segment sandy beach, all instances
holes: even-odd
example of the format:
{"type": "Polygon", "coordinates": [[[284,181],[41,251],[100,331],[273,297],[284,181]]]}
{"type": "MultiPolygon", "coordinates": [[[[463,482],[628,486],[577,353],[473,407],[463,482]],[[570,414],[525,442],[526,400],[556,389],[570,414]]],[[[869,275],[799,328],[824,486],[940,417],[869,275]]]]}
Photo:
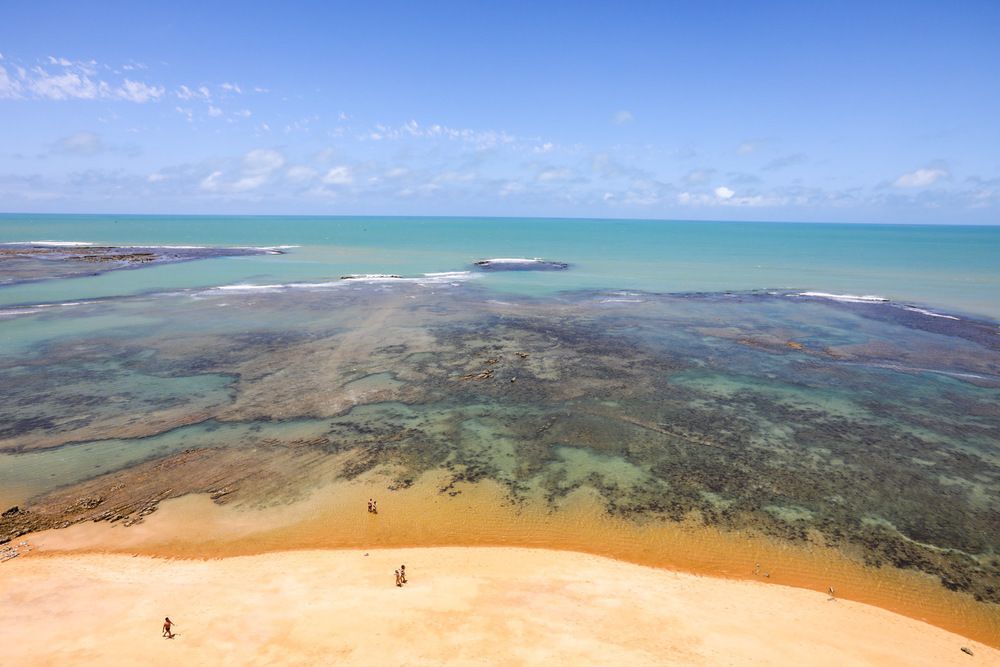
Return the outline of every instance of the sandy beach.
{"type": "Polygon", "coordinates": [[[21,665],[105,664],[191,665],[304,664],[398,665],[453,664],[623,664],[1000,665],[1000,652],[933,626],[871,606],[845,600],[832,600],[820,592],[672,572],[579,553],[523,548],[441,548],[299,551],[209,560],[175,560],[123,555],[30,555],[5,564],[0,572],[0,626],[13,641],[4,642],[0,662],[21,665]],[[393,571],[405,562],[410,581],[402,589],[394,586],[393,571]],[[175,639],[161,638],[160,625],[167,614],[177,625],[175,639]],[[960,652],[965,645],[975,656],[960,652]]]}

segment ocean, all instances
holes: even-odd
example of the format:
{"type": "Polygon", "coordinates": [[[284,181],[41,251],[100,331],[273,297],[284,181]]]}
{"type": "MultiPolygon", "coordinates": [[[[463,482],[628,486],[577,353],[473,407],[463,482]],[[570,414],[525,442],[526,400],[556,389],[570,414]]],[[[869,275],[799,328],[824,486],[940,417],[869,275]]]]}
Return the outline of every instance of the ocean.
{"type": "Polygon", "coordinates": [[[475,260],[493,257],[539,257],[571,263],[572,270],[556,274],[510,273],[491,275],[484,285],[495,291],[537,295],[577,289],[631,289],[669,293],[775,289],[880,297],[1000,320],[1000,227],[706,222],[687,221],[464,218],[371,218],[323,217],[40,215],[0,214],[0,240],[8,242],[50,240],[122,245],[297,246],[286,255],[206,261],[191,265],[155,267],[138,274],[116,273],[65,283],[14,286],[0,291],[0,306],[135,294],[157,290],[249,283],[270,284],[325,281],[346,274],[395,274],[407,276],[465,270],[475,260]]]}
{"type": "MultiPolygon", "coordinates": [[[[622,220],[196,216],[6,215],[0,225],[0,504],[19,507],[0,518],[0,537],[61,527],[155,525],[158,504],[192,494],[205,494],[224,516],[140,548],[155,554],[205,556],[287,548],[443,544],[511,544],[583,550],[650,564],[702,572],[825,589],[915,615],[978,637],[995,636],[1000,620],[1000,228],[622,220]],[[357,508],[374,495],[385,509],[377,524],[357,508]]],[[[107,534],[91,546],[110,550],[107,534]]]]}

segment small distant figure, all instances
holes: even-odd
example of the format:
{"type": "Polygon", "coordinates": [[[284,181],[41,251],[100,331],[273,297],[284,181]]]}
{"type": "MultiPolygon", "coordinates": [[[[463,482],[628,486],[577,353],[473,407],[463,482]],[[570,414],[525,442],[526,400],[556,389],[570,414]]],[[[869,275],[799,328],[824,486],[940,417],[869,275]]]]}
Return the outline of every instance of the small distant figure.
{"type": "Polygon", "coordinates": [[[405,567],[405,565],[401,565],[399,571],[401,585],[407,583],[405,567]]]}
{"type": "Polygon", "coordinates": [[[828,586],[828,592],[829,596],[828,601],[832,601],[836,599],[835,596],[835,591],[834,587],[830,586],[829,588],[828,586]]]}
{"type": "Polygon", "coordinates": [[[168,618],[170,617],[165,617],[162,630],[163,630],[162,635],[164,637],[170,639],[174,638],[174,633],[172,633],[172,626],[175,624],[168,618]]]}
{"type": "Polygon", "coordinates": [[[367,505],[368,510],[366,510],[370,513],[373,512],[373,508],[374,504],[373,500],[370,498],[367,505]]]}
{"type": "Polygon", "coordinates": [[[373,500],[371,506],[371,512],[375,514],[379,513],[378,512],[377,507],[377,501],[373,500]]]}
{"type": "Polygon", "coordinates": [[[400,572],[398,569],[394,571],[395,575],[395,582],[397,587],[402,587],[402,581],[400,572]]]}

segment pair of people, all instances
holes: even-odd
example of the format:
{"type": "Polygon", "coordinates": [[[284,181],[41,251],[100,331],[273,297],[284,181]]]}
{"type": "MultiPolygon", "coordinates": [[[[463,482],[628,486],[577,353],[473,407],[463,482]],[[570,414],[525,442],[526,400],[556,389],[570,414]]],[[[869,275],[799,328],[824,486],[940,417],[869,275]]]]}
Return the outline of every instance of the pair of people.
{"type": "Polygon", "coordinates": [[[395,570],[395,575],[396,585],[401,588],[407,581],[406,576],[405,565],[401,565],[399,569],[395,570]]]}
{"type": "Polygon", "coordinates": [[[368,504],[368,512],[377,514],[377,501],[373,500],[374,499],[369,499],[368,504]]]}

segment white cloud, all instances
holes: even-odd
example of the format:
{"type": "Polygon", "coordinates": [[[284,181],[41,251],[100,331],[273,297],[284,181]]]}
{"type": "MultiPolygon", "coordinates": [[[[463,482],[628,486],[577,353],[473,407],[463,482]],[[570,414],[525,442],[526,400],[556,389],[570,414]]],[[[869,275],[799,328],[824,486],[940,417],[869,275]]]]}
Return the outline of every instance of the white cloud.
{"type": "Polygon", "coordinates": [[[550,153],[554,148],[554,144],[550,142],[547,142],[533,148],[533,152],[537,154],[543,154],[550,153]]]}
{"type": "Polygon", "coordinates": [[[211,117],[218,117],[223,115],[223,111],[219,108],[211,105],[209,105],[208,110],[208,115],[211,117]]]}
{"type": "Polygon", "coordinates": [[[757,150],[758,146],[757,142],[748,142],[741,143],[737,149],[737,153],[745,155],[750,154],[757,150]]]}
{"type": "Polygon", "coordinates": [[[719,186],[713,190],[715,196],[722,200],[728,200],[733,198],[735,194],[734,191],[725,186],[719,186]]]}
{"type": "Polygon", "coordinates": [[[0,99],[5,98],[11,99],[20,97],[21,87],[21,83],[9,76],[6,69],[0,65],[0,99]]]}
{"type": "Polygon", "coordinates": [[[138,103],[160,100],[166,90],[162,87],[125,79],[117,86],[95,77],[95,61],[75,62],[49,56],[48,62],[52,65],[63,68],[62,72],[54,73],[40,66],[31,69],[17,68],[17,80],[10,78],[5,69],[0,76],[0,97],[22,97],[23,92],[34,98],[60,101],[73,100],[117,99],[138,103]]]}
{"type": "Polygon", "coordinates": [[[411,120],[398,127],[393,127],[380,124],[376,124],[373,130],[361,135],[358,139],[376,141],[394,139],[404,139],[409,137],[424,138],[437,138],[453,140],[475,145],[476,149],[488,149],[505,144],[511,144],[515,142],[515,137],[502,131],[486,130],[481,131],[465,128],[454,128],[438,124],[422,125],[415,120],[411,120]]]}
{"type": "Polygon", "coordinates": [[[233,113],[233,115],[245,118],[249,118],[252,114],[253,113],[249,110],[245,109],[237,111],[233,113]]]}
{"type": "Polygon", "coordinates": [[[252,174],[269,174],[283,166],[285,161],[284,157],[280,152],[270,149],[255,149],[248,152],[243,159],[243,166],[245,171],[252,174]]]}
{"type": "Polygon", "coordinates": [[[158,172],[155,172],[148,175],[146,179],[148,183],[155,183],[167,180],[169,178],[166,175],[158,172]]]}
{"type": "Polygon", "coordinates": [[[691,186],[704,185],[710,182],[715,171],[714,169],[696,169],[688,172],[683,178],[684,182],[691,186]]]}
{"type": "Polygon", "coordinates": [[[193,110],[189,108],[185,108],[178,106],[174,109],[182,115],[185,116],[188,122],[193,122],[193,110]]]}
{"type": "Polygon", "coordinates": [[[318,175],[316,170],[307,166],[297,165],[288,168],[285,174],[288,181],[295,183],[306,183],[311,181],[318,175]]]}
{"type": "Polygon", "coordinates": [[[221,84],[220,87],[222,90],[229,93],[242,94],[242,90],[238,84],[226,82],[221,84]]]}
{"type": "Polygon", "coordinates": [[[224,172],[216,170],[200,181],[200,188],[207,191],[217,191],[220,187],[220,180],[224,172]]]}
{"type": "Polygon", "coordinates": [[[615,124],[622,125],[627,124],[633,122],[634,118],[633,114],[629,111],[625,110],[620,110],[614,114],[612,120],[615,124]]]}
{"type": "Polygon", "coordinates": [[[110,87],[104,82],[95,82],[87,76],[74,72],[66,72],[62,74],[54,75],[39,67],[33,70],[34,75],[29,77],[27,83],[28,89],[38,97],[55,100],[78,99],[95,99],[99,96],[110,94],[110,87]]]}
{"type": "Polygon", "coordinates": [[[521,183],[516,181],[506,181],[501,187],[497,193],[502,197],[509,197],[518,195],[526,190],[525,186],[521,183]]]}
{"type": "Polygon", "coordinates": [[[61,139],[56,142],[55,148],[58,152],[80,155],[94,155],[104,151],[104,146],[101,137],[97,134],[92,132],[82,131],[61,139]]]}
{"type": "Polygon", "coordinates": [[[927,187],[944,178],[948,178],[949,172],[942,168],[926,168],[903,174],[894,181],[893,186],[900,188],[916,188],[927,187]]]}
{"type": "Polygon", "coordinates": [[[180,85],[174,94],[181,100],[200,99],[208,100],[211,99],[211,94],[209,90],[206,86],[201,86],[195,89],[190,88],[185,85],[180,85]]]}
{"type": "Polygon", "coordinates": [[[351,167],[344,165],[340,165],[330,169],[322,179],[325,184],[334,185],[346,185],[353,182],[353,173],[351,167]]]}
{"type": "Polygon", "coordinates": [[[132,81],[127,78],[120,88],[116,92],[116,96],[122,99],[137,103],[144,103],[153,100],[157,100],[163,96],[165,92],[165,88],[161,86],[151,86],[141,82],[132,81]]]}
{"type": "Polygon", "coordinates": [[[548,168],[539,173],[536,179],[541,182],[557,182],[570,180],[573,174],[568,168],[548,168]]]}
{"type": "Polygon", "coordinates": [[[208,192],[231,193],[243,193],[255,190],[271,181],[272,177],[285,163],[285,157],[279,152],[272,149],[261,148],[252,150],[246,153],[243,158],[239,177],[234,181],[223,180],[224,172],[220,170],[215,170],[200,181],[200,188],[208,192]]]}

